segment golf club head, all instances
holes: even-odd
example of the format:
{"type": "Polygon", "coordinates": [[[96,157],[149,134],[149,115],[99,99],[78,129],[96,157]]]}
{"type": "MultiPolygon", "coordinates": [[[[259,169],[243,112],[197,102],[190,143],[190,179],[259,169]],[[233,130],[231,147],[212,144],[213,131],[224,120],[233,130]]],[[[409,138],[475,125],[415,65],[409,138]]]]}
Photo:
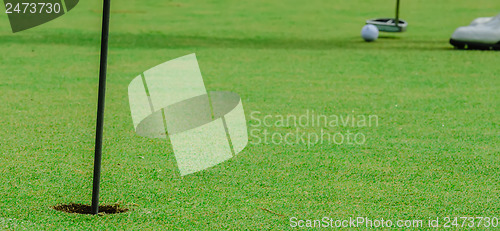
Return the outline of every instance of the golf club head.
{"type": "Polygon", "coordinates": [[[63,15],[73,9],[79,2],[79,0],[39,0],[35,1],[17,0],[4,0],[4,4],[13,33],[19,32],[25,30],[38,26],[55,19],[63,15]]]}
{"type": "Polygon", "coordinates": [[[404,20],[400,19],[397,21],[399,21],[397,25],[396,24],[396,20],[392,18],[376,18],[378,19],[374,19],[368,20],[367,19],[366,24],[370,24],[375,26],[377,27],[379,31],[386,32],[405,32],[407,29],[408,23],[404,20]]]}

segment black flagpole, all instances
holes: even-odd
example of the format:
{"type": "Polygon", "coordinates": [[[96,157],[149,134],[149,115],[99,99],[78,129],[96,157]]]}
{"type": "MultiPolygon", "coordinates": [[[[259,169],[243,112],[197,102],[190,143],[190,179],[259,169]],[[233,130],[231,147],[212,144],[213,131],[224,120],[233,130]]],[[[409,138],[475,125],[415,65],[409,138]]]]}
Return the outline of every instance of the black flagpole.
{"type": "Polygon", "coordinates": [[[96,130],[95,153],[94,165],[93,182],[92,202],[91,211],[92,214],[98,214],[99,196],[99,189],[101,168],[102,146],[103,125],[105,100],[106,80],[107,61],[108,51],[109,24],[110,12],[110,0],[104,0],[103,7],[102,30],[101,44],[100,65],[99,82],[97,115],[96,130]]]}

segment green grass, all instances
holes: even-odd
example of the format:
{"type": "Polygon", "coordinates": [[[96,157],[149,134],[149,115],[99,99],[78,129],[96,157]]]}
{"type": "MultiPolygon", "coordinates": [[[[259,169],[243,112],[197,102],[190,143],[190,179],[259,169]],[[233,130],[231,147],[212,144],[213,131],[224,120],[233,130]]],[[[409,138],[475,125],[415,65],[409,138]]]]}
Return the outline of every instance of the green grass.
{"type": "MultiPolygon", "coordinates": [[[[410,25],[407,33],[389,34],[374,43],[364,43],[359,35],[364,20],[374,17],[393,16],[393,2],[380,0],[326,1],[140,1],[122,0],[112,2],[112,10],[101,201],[108,204],[119,203],[133,210],[127,213],[100,217],[60,213],[50,208],[58,203],[90,203],[100,34],[100,1],[83,1],[70,13],[52,22],[28,31],[12,35],[5,14],[0,17],[0,125],[0,229],[140,230],[177,229],[285,229],[289,227],[289,218],[318,219],[327,216],[338,219],[359,216],[389,219],[425,219],[438,216],[500,216],[499,101],[499,52],[453,50],[447,41],[455,28],[467,24],[476,17],[495,15],[500,8],[500,2],[483,0],[472,1],[402,1],[402,16],[410,25]],[[309,110],[328,115],[379,115],[379,127],[359,128],[369,139],[364,145],[296,145],[250,144],[235,158],[207,170],[183,177],[179,176],[171,146],[167,140],[151,140],[135,135],[128,105],[127,86],[132,79],[153,66],[190,53],[197,54],[207,89],[236,92],[241,96],[248,120],[253,110],[272,115],[300,115],[309,110]]],[[[277,132],[287,132],[295,128],[269,128],[277,132]]]]}

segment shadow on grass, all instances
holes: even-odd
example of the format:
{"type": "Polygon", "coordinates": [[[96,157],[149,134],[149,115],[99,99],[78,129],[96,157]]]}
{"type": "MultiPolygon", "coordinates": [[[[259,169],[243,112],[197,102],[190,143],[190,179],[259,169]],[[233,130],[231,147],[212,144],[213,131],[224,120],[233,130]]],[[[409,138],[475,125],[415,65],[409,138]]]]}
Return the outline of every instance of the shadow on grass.
{"type": "MultiPolygon", "coordinates": [[[[193,36],[171,35],[156,33],[133,34],[129,33],[111,33],[110,38],[110,48],[137,48],[160,49],[171,48],[169,49],[184,48],[237,48],[260,49],[289,49],[318,50],[341,49],[395,49],[438,50],[451,50],[449,49],[443,49],[450,47],[446,40],[441,41],[419,40],[413,40],[390,36],[384,36],[376,42],[368,44],[359,37],[323,39],[276,38],[263,37],[247,38],[232,38],[201,36],[193,36]]],[[[9,35],[0,35],[0,43],[4,44],[8,43],[21,44],[55,44],[75,46],[92,46],[99,47],[100,35],[95,33],[82,33],[70,32],[68,33],[51,34],[9,35]]]]}
{"type": "Polygon", "coordinates": [[[402,38],[398,36],[388,35],[381,35],[380,34],[379,39],[391,39],[398,40],[402,38]]]}

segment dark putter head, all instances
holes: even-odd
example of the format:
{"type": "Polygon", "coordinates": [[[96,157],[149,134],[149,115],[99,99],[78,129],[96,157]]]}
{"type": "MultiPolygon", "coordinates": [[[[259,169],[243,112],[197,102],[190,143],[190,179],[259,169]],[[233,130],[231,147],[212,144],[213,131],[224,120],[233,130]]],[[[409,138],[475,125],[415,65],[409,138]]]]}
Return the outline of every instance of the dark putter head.
{"type": "Polygon", "coordinates": [[[406,31],[408,24],[407,22],[399,18],[399,12],[400,0],[397,0],[396,5],[396,17],[394,18],[380,18],[368,20],[367,19],[366,24],[370,24],[375,26],[377,27],[379,31],[386,32],[402,32],[406,31]]]}
{"type": "Polygon", "coordinates": [[[378,19],[374,19],[368,20],[367,19],[366,24],[370,24],[373,25],[377,27],[379,31],[386,32],[402,32],[406,31],[408,24],[405,20],[397,19],[398,23],[396,23],[396,19],[392,18],[376,18],[378,19]]]}

